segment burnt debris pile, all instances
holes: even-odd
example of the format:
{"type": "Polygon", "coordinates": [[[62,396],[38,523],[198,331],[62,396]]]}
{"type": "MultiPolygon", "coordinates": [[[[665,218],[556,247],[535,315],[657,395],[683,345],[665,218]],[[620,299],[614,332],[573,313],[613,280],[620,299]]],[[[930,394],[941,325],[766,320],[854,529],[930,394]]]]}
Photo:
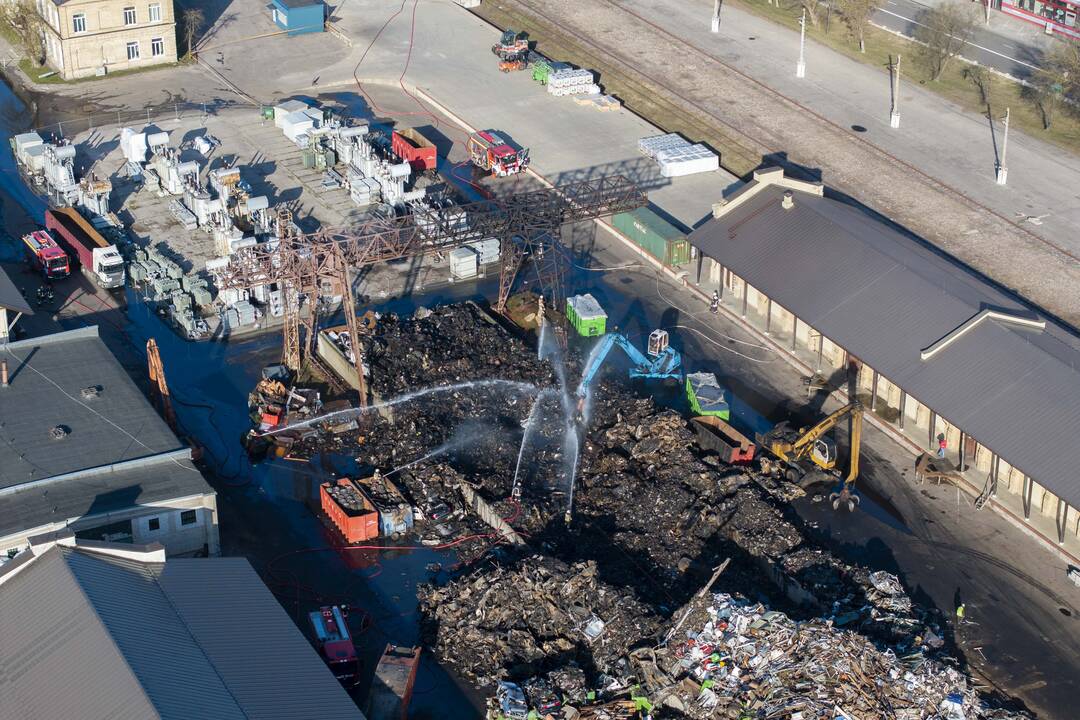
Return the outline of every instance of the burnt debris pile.
{"type": "Polygon", "coordinates": [[[557,717],[570,704],[584,717],[631,717],[653,708],[654,717],[891,717],[909,719],[1011,717],[992,714],[946,652],[942,614],[913,602],[896,576],[843,562],[816,541],[786,502],[801,492],[783,478],[763,472],[758,465],[731,466],[700,446],[687,418],[636,391],[612,368],[579,403],[579,363],[550,348],[546,359],[471,304],[419,311],[411,317],[385,316],[365,339],[374,405],[344,432],[314,432],[311,449],[347,450],[368,473],[377,468],[400,487],[418,514],[414,534],[429,546],[465,539],[445,584],[431,583],[418,589],[426,645],[463,675],[494,694],[501,713],[511,717],[524,704],[557,717]]]}
{"type": "Polygon", "coordinates": [[[626,651],[658,631],[663,620],[626,590],[602,582],[595,562],[568,563],[540,555],[526,555],[505,564],[486,565],[441,587],[423,586],[418,591],[425,632],[435,639],[435,651],[469,678],[486,686],[505,675],[520,680],[576,667],[590,681],[602,675],[626,676],[626,651]]]}

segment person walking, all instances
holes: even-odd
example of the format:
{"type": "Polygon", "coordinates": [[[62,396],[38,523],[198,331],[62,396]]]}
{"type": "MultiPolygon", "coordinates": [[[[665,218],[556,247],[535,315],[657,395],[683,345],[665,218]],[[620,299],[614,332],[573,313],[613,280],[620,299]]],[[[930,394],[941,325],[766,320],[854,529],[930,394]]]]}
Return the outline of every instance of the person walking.
{"type": "Polygon", "coordinates": [[[718,314],[719,307],[720,301],[720,297],[717,290],[714,290],[710,304],[709,309],[712,314],[718,314]]]}
{"type": "Polygon", "coordinates": [[[965,605],[962,601],[961,603],[957,605],[955,613],[956,617],[956,628],[959,632],[959,627],[964,621],[966,610],[965,605]]]}
{"type": "Polygon", "coordinates": [[[944,434],[938,434],[937,438],[938,442],[938,446],[937,455],[938,458],[944,459],[946,454],[947,444],[946,438],[944,434]]]}

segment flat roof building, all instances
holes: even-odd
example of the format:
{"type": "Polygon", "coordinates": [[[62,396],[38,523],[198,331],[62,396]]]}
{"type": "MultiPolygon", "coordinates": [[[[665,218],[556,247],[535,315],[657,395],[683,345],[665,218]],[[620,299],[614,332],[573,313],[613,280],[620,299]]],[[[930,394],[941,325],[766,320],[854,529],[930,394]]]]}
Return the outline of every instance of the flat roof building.
{"type": "Polygon", "coordinates": [[[170,555],[219,552],[216,494],[191,461],[191,453],[164,422],[99,337],[95,326],[0,345],[0,360],[7,368],[7,383],[0,390],[0,557],[25,547],[30,536],[70,527],[78,538],[162,543],[170,555]]]}
{"type": "Polygon", "coordinates": [[[0,718],[27,720],[133,718],[213,718],[217,720],[363,720],[363,715],[245,558],[166,558],[163,547],[78,541],[54,535],[31,539],[30,547],[0,569],[0,718]]]}
{"type": "Polygon", "coordinates": [[[958,465],[979,472],[986,498],[1035,529],[1040,516],[1053,521],[1053,541],[1076,540],[1080,527],[1080,445],[1073,440],[1080,423],[1080,337],[1033,306],[896,227],[855,206],[824,196],[823,185],[785,178],[780,168],[755,172],[754,180],[714,207],[713,217],[689,236],[699,255],[697,281],[721,289],[726,305],[806,364],[827,376],[854,363],[858,370],[859,393],[877,416],[934,453],[943,434],[948,456],[958,465]]]}

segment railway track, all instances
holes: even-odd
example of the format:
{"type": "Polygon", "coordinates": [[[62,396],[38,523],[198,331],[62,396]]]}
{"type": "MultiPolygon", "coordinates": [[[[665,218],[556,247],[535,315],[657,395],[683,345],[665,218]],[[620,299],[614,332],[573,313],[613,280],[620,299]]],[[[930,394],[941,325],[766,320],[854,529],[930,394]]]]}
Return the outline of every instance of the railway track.
{"type": "Polygon", "coordinates": [[[1065,300],[1046,283],[1032,280],[1019,269],[1040,264],[1067,286],[1076,278],[1080,255],[1039,234],[1010,217],[837,124],[812,109],[744,73],[707,50],[676,35],[617,0],[591,0],[596,7],[607,7],[607,26],[590,33],[557,16],[557,3],[545,7],[531,0],[502,0],[500,4],[486,3],[472,11],[496,26],[527,30],[544,53],[600,72],[606,91],[621,98],[627,108],[662,129],[708,143],[720,152],[722,167],[743,178],[764,163],[785,165],[790,175],[818,178],[798,165],[798,160],[825,171],[832,187],[891,218],[1008,291],[1024,295],[1045,308],[1058,308],[1065,323],[1078,323],[1065,300]],[[729,102],[732,94],[746,95],[764,105],[783,106],[782,114],[809,124],[808,133],[822,139],[820,144],[790,135],[791,123],[754,122],[755,112],[732,113],[732,117],[706,106],[707,100],[691,97],[672,80],[658,77],[649,64],[621,43],[612,13],[626,16],[631,29],[637,22],[672,48],[672,55],[683,59],[701,75],[723,90],[711,93],[729,102]],[[896,176],[897,183],[883,182],[887,176],[896,176]],[[739,115],[751,117],[748,122],[738,123],[739,115]],[[703,65],[716,71],[710,75],[701,69],[703,65]],[[894,193],[895,185],[902,185],[902,193],[894,193]]]}

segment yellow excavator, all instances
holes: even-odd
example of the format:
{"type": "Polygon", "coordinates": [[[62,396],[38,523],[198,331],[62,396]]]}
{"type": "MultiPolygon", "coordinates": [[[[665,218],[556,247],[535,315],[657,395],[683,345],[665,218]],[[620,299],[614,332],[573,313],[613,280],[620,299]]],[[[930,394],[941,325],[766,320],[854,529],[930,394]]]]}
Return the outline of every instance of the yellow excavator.
{"type": "MultiPolygon", "coordinates": [[[[833,478],[841,480],[842,485],[829,496],[835,510],[843,504],[851,512],[861,499],[852,491],[859,472],[859,465],[863,408],[860,402],[853,402],[835,411],[815,425],[792,436],[787,431],[786,423],[782,423],[765,435],[758,435],[757,440],[760,446],[775,458],[788,480],[804,488],[833,478]],[[850,437],[850,468],[845,478],[836,472],[837,454],[836,442],[826,433],[850,414],[852,422],[850,437]]],[[[772,461],[762,456],[763,469],[769,472],[772,461]]]]}

